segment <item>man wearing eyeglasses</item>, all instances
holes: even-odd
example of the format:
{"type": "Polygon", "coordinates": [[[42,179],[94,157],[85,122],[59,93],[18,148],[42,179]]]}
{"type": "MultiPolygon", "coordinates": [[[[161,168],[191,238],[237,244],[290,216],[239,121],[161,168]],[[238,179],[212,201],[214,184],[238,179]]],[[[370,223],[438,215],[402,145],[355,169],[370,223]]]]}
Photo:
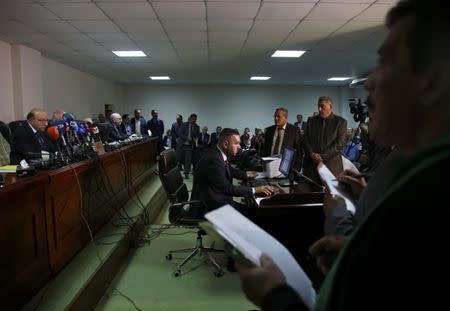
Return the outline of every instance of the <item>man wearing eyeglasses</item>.
{"type": "Polygon", "coordinates": [[[11,146],[10,160],[11,164],[19,164],[22,159],[29,160],[30,158],[34,158],[43,151],[46,151],[51,153],[56,152],[56,146],[45,131],[48,124],[48,116],[47,112],[40,108],[34,108],[28,113],[26,122],[25,122],[20,126],[16,128],[13,134],[11,146]]]}

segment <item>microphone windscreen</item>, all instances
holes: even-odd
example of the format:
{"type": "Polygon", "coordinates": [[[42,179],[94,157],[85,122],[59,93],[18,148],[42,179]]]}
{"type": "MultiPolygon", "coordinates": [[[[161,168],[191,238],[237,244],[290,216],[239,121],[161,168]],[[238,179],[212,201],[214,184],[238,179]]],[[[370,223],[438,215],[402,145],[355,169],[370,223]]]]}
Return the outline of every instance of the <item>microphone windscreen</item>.
{"type": "Polygon", "coordinates": [[[47,132],[50,137],[54,140],[57,141],[60,137],[59,131],[57,126],[51,126],[47,128],[47,132]]]}
{"type": "Polygon", "coordinates": [[[67,112],[63,114],[64,118],[64,121],[69,122],[74,121],[75,119],[73,115],[71,113],[67,112]]]}
{"type": "Polygon", "coordinates": [[[77,130],[77,134],[82,135],[82,136],[86,134],[86,129],[82,127],[78,127],[77,130]]]}
{"type": "Polygon", "coordinates": [[[75,121],[71,121],[70,123],[70,127],[76,132],[78,131],[78,125],[75,121]]]}

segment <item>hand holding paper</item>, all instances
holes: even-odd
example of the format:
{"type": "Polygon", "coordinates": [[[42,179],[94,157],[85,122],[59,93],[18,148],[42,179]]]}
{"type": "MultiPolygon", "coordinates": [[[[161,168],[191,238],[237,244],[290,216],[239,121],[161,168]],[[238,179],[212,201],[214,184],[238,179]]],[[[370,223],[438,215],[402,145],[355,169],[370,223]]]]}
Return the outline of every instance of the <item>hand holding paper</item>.
{"type": "Polygon", "coordinates": [[[212,228],[245,257],[256,266],[260,267],[261,263],[260,259],[262,254],[267,254],[280,270],[286,279],[286,281],[299,295],[304,303],[310,310],[314,309],[316,294],[311,281],[288,250],[282,244],[269,234],[238,212],[231,205],[227,205],[205,214],[205,218],[212,224],[212,228]]]}
{"type": "Polygon", "coordinates": [[[339,181],[337,179],[327,167],[323,163],[319,163],[317,167],[318,172],[320,176],[326,185],[331,195],[336,196],[342,197],[345,202],[347,210],[348,210],[354,214],[355,212],[355,205],[349,194],[344,191],[339,185],[339,181]]]}

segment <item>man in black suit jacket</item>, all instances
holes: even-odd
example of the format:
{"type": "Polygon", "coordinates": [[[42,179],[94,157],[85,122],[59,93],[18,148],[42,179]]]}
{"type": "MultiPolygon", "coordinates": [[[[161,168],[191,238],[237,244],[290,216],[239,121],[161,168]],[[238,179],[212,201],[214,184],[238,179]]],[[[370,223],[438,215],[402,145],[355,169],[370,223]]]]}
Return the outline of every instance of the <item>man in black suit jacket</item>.
{"type": "Polygon", "coordinates": [[[221,126],[217,126],[216,128],[216,132],[215,132],[211,134],[209,146],[215,146],[217,145],[220,133],[222,131],[222,127],[221,126]]]}
{"type": "Polygon", "coordinates": [[[10,160],[11,164],[19,164],[22,159],[29,161],[32,158],[36,158],[36,155],[42,151],[56,152],[56,146],[45,131],[48,124],[48,116],[47,112],[39,108],[34,108],[27,114],[27,122],[16,128],[13,134],[11,146],[10,160]]]}
{"type": "Polygon", "coordinates": [[[300,146],[300,136],[301,138],[300,129],[287,122],[288,120],[288,109],[280,107],[276,109],[274,116],[274,123],[276,124],[265,129],[265,145],[264,156],[270,156],[275,155],[282,154],[283,149],[287,146],[297,149],[299,152],[300,146]],[[276,143],[279,136],[279,144],[276,143]]]}
{"type": "Polygon", "coordinates": [[[212,210],[227,204],[230,204],[240,209],[244,207],[240,204],[233,201],[233,197],[251,197],[252,193],[270,195],[273,191],[272,186],[262,186],[254,188],[247,186],[243,186],[233,185],[233,178],[242,180],[246,180],[248,177],[246,172],[233,168],[228,162],[228,156],[235,156],[240,148],[240,138],[239,133],[236,129],[224,128],[220,135],[218,145],[210,148],[208,150],[199,161],[194,171],[193,190],[192,188],[191,200],[200,200],[206,203],[208,210],[212,210]]]}

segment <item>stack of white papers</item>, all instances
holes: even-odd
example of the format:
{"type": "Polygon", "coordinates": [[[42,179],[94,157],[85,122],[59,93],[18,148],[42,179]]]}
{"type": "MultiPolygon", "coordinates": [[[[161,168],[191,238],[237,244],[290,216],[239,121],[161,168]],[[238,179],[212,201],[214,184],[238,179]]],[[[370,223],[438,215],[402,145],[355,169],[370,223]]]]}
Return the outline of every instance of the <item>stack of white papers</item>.
{"type": "Polygon", "coordinates": [[[212,224],[214,230],[218,233],[247,259],[257,266],[260,266],[260,258],[262,253],[269,255],[283,273],[288,283],[300,296],[305,304],[310,310],[314,309],[316,294],[311,281],[288,250],[282,244],[269,234],[238,212],[231,205],[227,205],[205,214],[205,218],[212,224]]]}

